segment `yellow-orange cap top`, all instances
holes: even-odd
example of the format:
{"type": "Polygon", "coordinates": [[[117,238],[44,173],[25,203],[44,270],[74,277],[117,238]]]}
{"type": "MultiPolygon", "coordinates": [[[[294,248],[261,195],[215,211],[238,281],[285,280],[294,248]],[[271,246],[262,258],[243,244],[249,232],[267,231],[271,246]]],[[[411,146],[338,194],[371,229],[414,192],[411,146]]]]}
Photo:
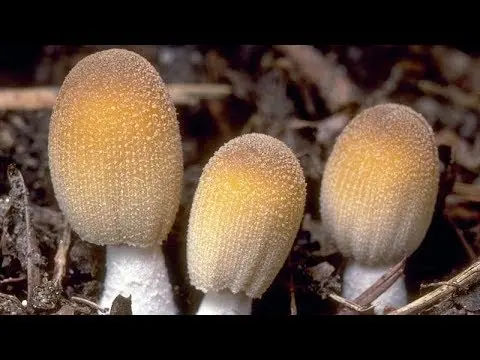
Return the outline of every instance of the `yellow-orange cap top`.
{"type": "Polygon", "coordinates": [[[339,249],[344,255],[367,265],[382,264],[391,264],[412,253],[421,243],[429,226],[433,214],[438,190],[439,174],[439,161],[433,132],[430,126],[422,116],[407,106],[395,104],[381,104],[365,110],[359,114],[350,122],[339,136],[327,162],[322,181],[320,201],[322,220],[329,234],[334,238],[339,249]]]}
{"type": "Polygon", "coordinates": [[[305,204],[306,186],[303,171],[297,159],[290,149],[281,141],[270,136],[261,134],[248,134],[236,138],[223,145],[214,155],[205,167],[196,190],[189,223],[187,249],[188,268],[191,281],[195,287],[205,292],[227,289],[235,293],[242,291],[252,298],[260,297],[271,284],[289,254],[302,218],[305,204]]]}
{"type": "Polygon", "coordinates": [[[60,90],[51,120],[49,139],[49,153],[51,176],[56,196],[60,207],[71,223],[73,228],[83,240],[97,244],[126,244],[144,247],[157,243],[165,239],[173,224],[179,204],[183,172],[182,148],[176,112],[165,85],[154,67],[145,59],[136,53],[121,49],[112,49],[95,53],[84,58],[70,71],[60,90]]]}

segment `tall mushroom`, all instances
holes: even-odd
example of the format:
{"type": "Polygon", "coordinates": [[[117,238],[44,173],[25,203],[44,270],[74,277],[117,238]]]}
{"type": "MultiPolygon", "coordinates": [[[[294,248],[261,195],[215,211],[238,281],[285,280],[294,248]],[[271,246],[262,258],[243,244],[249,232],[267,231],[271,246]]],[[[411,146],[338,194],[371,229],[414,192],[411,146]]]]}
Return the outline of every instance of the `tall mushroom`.
{"type": "Polygon", "coordinates": [[[306,186],[303,171],[297,159],[290,149],[280,140],[264,134],[247,134],[236,138],[223,145],[213,156],[203,170],[194,198],[190,216],[187,241],[187,254],[188,270],[191,282],[196,288],[206,293],[197,314],[251,314],[252,299],[261,297],[273,281],[284,263],[291,249],[303,215],[306,193],[306,186]]]}
{"type": "MultiPolygon", "coordinates": [[[[350,261],[345,270],[343,281],[343,297],[353,299],[384,274],[386,270],[417,249],[425,236],[433,216],[439,181],[439,161],[433,130],[422,116],[407,106],[396,104],[381,104],[365,110],[356,116],[346,127],[338,138],[326,165],[322,181],[320,203],[322,219],[328,232],[336,242],[338,248],[350,261]]],[[[392,287],[374,302],[376,314],[381,314],[386,306],[397,307],[407,303],[407,293],[403,278],[399,278],[392,287]]]]}
{"type": "Polygon", "coordinates": [[[165,85],[154,67],[145,59],[136,53],[122,49],[111,49],[92,54],[79,61],[64,80],[53,111],[49,135],[49,156],[51,175],[55,193],[59,206],[81,239],[97,245],[106,245],[106,274],[103,293],[100,301],[101,305],[109,307],[117,294],[132,295],[132,314],[173,314],[177,311],[161,245],[171,230],[179,205],[183,172],[182,148],[176,112],[165,85]]]}

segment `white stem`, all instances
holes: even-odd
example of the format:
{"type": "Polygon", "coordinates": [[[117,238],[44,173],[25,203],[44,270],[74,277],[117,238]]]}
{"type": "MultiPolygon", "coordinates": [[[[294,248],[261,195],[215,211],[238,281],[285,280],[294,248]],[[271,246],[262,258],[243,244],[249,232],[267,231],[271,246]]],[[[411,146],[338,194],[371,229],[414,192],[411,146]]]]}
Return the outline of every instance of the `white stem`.
{"type": "MultiPolygon", "coordinates": [[[[384,274],[392,266],[382,266],[378,267],[366,266],[353,261],[351,261],[346,267],[343,276],[342,296],[349,300],[353,300],[362,293],[384,274]]],[[[375,314],[382,315],[386,306],[397,308],[406,305],[408,302],[407,291],[405,285],[404,277],[402,276],[387,290],[372,303],[375,314]]]]}
{"type": "Polygon", "coordinates": [[[106,273],[103,291],[100,301],[100,306],[110,308],[114,299],[120,294],[126,297],[131,296],[133,315],[175,315],[178,311],[174,301],[172,288],[169,278],[161,245],[148,248],[140,248],[123,245],[117,246],[110,245],[106,247],[106,273]]]}
{"type": "Polygon", "coordinates": [[[197,312],[197,315],[250,315],[252,307],[252,299],[244,293],[240,293],[234,294],[228,290],[224,290],[219,292],[207,292],[204,297],[197,312]]]}

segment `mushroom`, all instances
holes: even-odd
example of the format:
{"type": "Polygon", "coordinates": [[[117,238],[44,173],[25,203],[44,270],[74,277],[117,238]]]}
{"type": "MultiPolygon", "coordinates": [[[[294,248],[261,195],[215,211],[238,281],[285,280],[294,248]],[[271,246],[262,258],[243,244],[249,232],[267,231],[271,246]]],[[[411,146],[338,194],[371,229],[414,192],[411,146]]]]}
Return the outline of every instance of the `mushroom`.
{"type": "MultiPolygon", "coordinates": [[[[407,106],[398,104],[380,104],[367,109],[358,114],[344,129],[337,139],[326,165],[321,185],[320,204],[322,220],[328,233],[332,236],[339,250],[349,260],[343,276],[343,296],[352,301],[395,264],[415,251],[424,239],[433,215],[439,185],[439,159],[433,131],[422,115],[407,106]]],[[[403,276],[373,303],[376,314],[382,314],[386,307],[398,307],[407,303],[407,293],[403,276]]]]}
{"type": "Polygon", "coordinates": [[[49,133],[49,161],[54,192],[60,208],[80,238],[93,244],[106,246],[106,274],[100,304],[109,308],[116,295],[132,296],[132,314],[175,314],[177,311],[161,245],[173,225],[179,205],[183,172],[183,159],[179,129],[176,112],[165,85],[154,67],[144,58],[133,52],[122,49],[108,49],[85,57],[74,66],[65,79],[60,89],[52,115],[49,133]]]}
{"type": "Polygon", "coordinates": [[[197,315],[212,314],[247,315],[251,313],[253,299],[261,297],[274,280],[284,263],[291,249],[303,216],[306,197],[306,185],[302,168],[292,151],[281,141],[268,135],[253,133],[234,138],[218,149],[203,169],[194,197],[189,220],[187,239],[187,253],[188,273],[193,286],[204,293],[197,315]]]}

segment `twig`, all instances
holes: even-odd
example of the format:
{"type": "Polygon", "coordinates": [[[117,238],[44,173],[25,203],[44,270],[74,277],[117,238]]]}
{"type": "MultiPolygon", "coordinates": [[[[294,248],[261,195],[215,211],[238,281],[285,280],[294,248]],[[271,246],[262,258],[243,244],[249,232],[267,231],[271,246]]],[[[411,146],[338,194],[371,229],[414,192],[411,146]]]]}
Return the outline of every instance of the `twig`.
{"type": "Polygon", "coordinates": [[[476,184],[471,184],[465,183],[458,181],[456,181],[453,188],[453,192],[468,200],[476,202],[480,202],[480,185],[476,184]]]}
{"type": "Polygon", "coordinates": [[[8,88],[0,89],[0,109],[5,110],[32,110],[52,108],[57,96],[58,88],[52,87],[37,87],[33,88],[8,88]]]}
{"type": "Polygon", "coordinates": [[[471,262],[475,261],[477,257],[473,249],[466,239],[465,238],[462,231],[461,231],[447,215],[447,220],[455,231],[471,262]]]}
{"type": "Polygon", "coordinates": [[[7,172],[11,188],[17,190],[22,199],[24,210],[25,232],[27,247],[27,282],[28,290],[27,301],[29,308],[32,303],[34,289],[40,282],[40,271],[37,265],[38,258],[40,257],[40,251],[35,237],[32,232],[32,228],[30,218],[30,212],[28,200],[28,192],[21,172],[12,164],[8,166],[7,172]]]}
{"type": "MultiPolygon", "coordinates": [[[[472,247],[469,243],[464,236],[462,231],[457,227],[452,217],[450,212],[445,207],[445,198],[443,202],[444,210],[444,216],[446,220],[455,231],[466,252],[469,257],[471,262],[475,261],[477,257],[472,247]]],[[[444,195],[446,196],[452,192],[464,197],[466,196],[464,194],[474,195],[477,191],[480,199],[480,192],[478,187],[474,185],[468,184],[463,183],[455,180],[455,175],[453,172],[451,177],[452,181],[449,181],[449,190],[444,195]]],[[[449,166],[450,170],[452,168],[449,166]]]]}
{"type": "Polygon", "coordinates": [[[437,146],[443,145],[448,146],[451,148],[454,155],[454,162],[473,172],[477,172],[480,168],[480,134],[477,134],[473,144],[469,144],[466,140],[462,138],[453,130],[446,127],[435,134],[437,146]]]}
{"type": "Polygon", "coordinates": [[[430,81],[426,80],[420,80],[417,84],[418,88],[424,92],[428,94],[439,95],[449,100],[453,103],[462,107],[468,108],[473,110],[480,111],[480,97],[475,94],[466,93],[459,88],[455,86],[451,85],[445,87],[430,81]]]}
{"type": "Polygon", "coordinates": [[[438,281],[440,282],[436,282],[427,284],[421,284],[420,287],[421,289],[428,288],[433,288],[433,287],[437,288],[441,286],[451,286],[455,288],[457,289],[455,290],[460,290],[463,288],[457,284],[450,283],[447,281],[438,281]]]}
{"type": "Polygon", "coordinates": [[[289,123],[288,127],[292,129],[298,129],[309,128],[316,129],[316,141],[321,144],[328,143],[331,139],[335,139],[336,137],[343,129],[350,120],[350,115],[346,112],[339,112],[321,120],[315,121],[309,121],[296,118],[292,118],[289,123]]]}
{"type": "MultiPolygon", "coordinates": [[[[445,215],[453,221],[455,221],[455,219],[459,219],[463,221],[475,223],[480,224],[480,212],[474,209],[466,208],[465,203],[460,201],[458,203],[453,197],[448,200],[450,201],[449,205],[445,209],[445,215]]],[[[471,230],[475,229],[473,227],[471,230]]]]}
{"type": "Polygon", "coordinates": [[[20,282],[26,280],[26,276],[22,275],[24,276],[22,276],[15,278],[8,278],[1,280],[0,281],[0,285],[15,283],[20,282]]]}
{"type": "Polygon", "coordinates": [[[103,308],[97,304],[87,299],[82,298],[75,296],[71,296],[70,299],[79,303],[89,306],[94,309],[99,311],[103,313],[106,313],[108,310],[108,308],[103,308]]]}
{"type": "MultiPolygon", "coordinates": [[[[40,272],[38,268],[35,264],[33,259],[33,255],[39,253],[38,244],[37,245],[36,240],[32,234],[32,229],[30,221],[30,215],[28,201],[28,190],[24,187],[23,197],[25,210],[25,217],[26,237],[28,246],[27,247],[27,266],[28,290],[27,303],[31,305],[33,298],[33,290],[36,285],[40,283],[40,272]]],[[[22,182],[25,187],[24,180],[19,170],[18,173],[22,182]]]]}
{"type": "Polygon", "coordinates": [[[290,294],[290,315],[294,316],[298,314],[297,309],[295,296],[295,292],[293,291],[291,291],[290,294]]]}
{"type": "Polygon", "coordinates": [[[364,106],[367,107],[372,106],[382,101],[388,97],[392,93],[397,89],[401,81],[408,69],[413,65],[405,61],[400,61],[393,66],[387,79],[382,85],[369,96],[364,103],[364,106]]]}
{"type": "Polygon", "coordinates": [[[328,296],[333,300],[346,307],[356,312],[360,313],[364,313],[369,311],[374,307],[370,305],[368,306],[363,306],[359,305],[356,303],[346,299],[332,292],[328,292],[328,296]]]}
{"type": "MultiPolygon", "coordinates": [[[[406,256],[397,264],[391,268],[381,277],[353,301],[361,307],[364,307],[371,303],[381,295],[392,286],[403,273],[404,268],[406,261],[406,256]]],[[[351,310],[340,310],[339,315],[343,315],[352,314],[351,310]]]]}
{"type": "MultiPolygon", "coordinates": [[[[290,272],[289,283],[290,303],[290,315],[297,315],[297,310],[295,292],[295,286],[292,272],[290,272]]],[[[291,265],[291,261],[289,257],[289,261],[291,265]]]]}
{"type": "MultiPolygon", "coordinates": [[[[55,87],[33,87],[29,88],[0,88],[0,110],[30,110],[51,109],[55,103],[59,88],[55,87]]],[[[175,104],[180,105],[189,105],[196,104],[199,100],[206,99],[220,99],[230,95],[232,91],[231,87],[226,84],[216,84],[202,83],[184,84],[180,83],[178,84],[168,84],[169,92],[175,104]]]]}
{"type": "Polygon", "coordinates": [[[212,100],[224,98],[232,94],[232,89],[230,85],[224,84],[209,83],[187,84],[169,84],[168,89],[174,103],[178,105],[194,105],[201,100],[212,100]]]}
{"type": "Polygon", "coordinates": [[[335,112],[341,108],[357,100],[360,91],[351,80],[343,69],[337,64],[326,57],[318,50],[312,46],[302,45],[277,45],[276,48],[287,55],[296,65],[302,75],[316,86],[330,111],[335,112]]]}
{"type": "Polygon", "coordinates": [[[369,288],[363,293],[355,299],[355,302],[361,305],[366,305],[370,303],[376,299],[392,286],[403,273],[404,267],[406,263],[406,256],[397,264],[391,268],[381,277],[369,288]]]}
{"type": "Polygon", "coordinates": [[[446,282],[438,288],[414,301],[405,306],[391,312],[387,315],[403,315],[416,314],[444,300],[454,293],[458,288],[467,289],[472,285],[480,281],[480,261],[478,261],[454,277],[450,280],[446,282]]]}
{"type": "Polygon", "coordinates": [[[70,249],[71,241],[71,227],[67,220],[64,221],[65,225],[62,237],[59,242],[57,250],[54,261],[55,262],[54,271],[53,281],[57,286],[61,287],[62,282],[66,272],[67,261],[68,255],[70,249]]]}

